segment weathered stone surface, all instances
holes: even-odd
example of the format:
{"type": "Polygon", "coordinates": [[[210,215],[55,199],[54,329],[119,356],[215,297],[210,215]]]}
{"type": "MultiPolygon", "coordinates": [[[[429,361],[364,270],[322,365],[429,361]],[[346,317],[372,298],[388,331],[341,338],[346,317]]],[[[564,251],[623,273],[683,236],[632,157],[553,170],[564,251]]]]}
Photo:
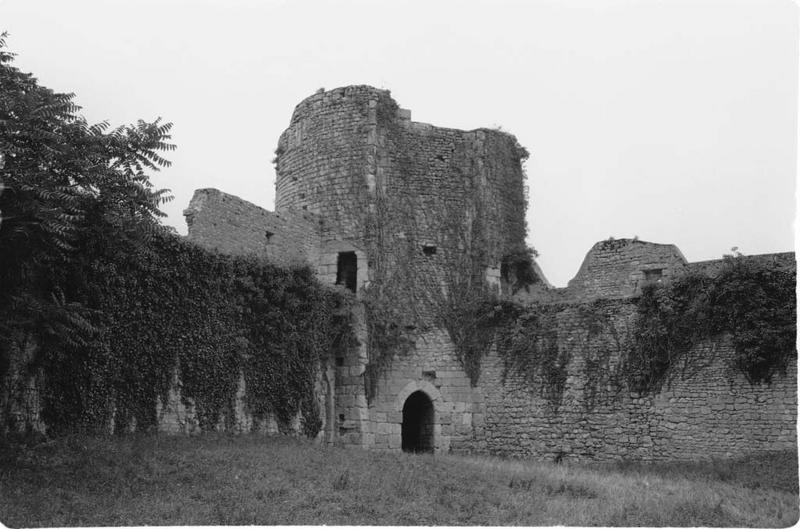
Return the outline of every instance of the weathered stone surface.
{"type": "Polygon", "coordinates": [[[620,364],[621,353],[614,336],[624,333],[634,309],[630,302],[620,299],[611,305],[613,327],[598,333],[588,333],[580,318],[577,305],[559,314],[559,347],[571,347],[571,359],[567,368],[569,375],[561,405],[554,407],[513,370],[504,377],[505,366],[495,351],[484,361],[480,386],[486,394],[486,412],[484,433],[473,437],[472,449],[508,455],[552,459],[557,458],[604,460],[625,458],[647,460],[698,459],[739,455],[751,452],[794,448],[796,444],[796,364],[789,366],[786,375],[777,377],[768,385],[751,385],[742,374],[731,370],[730,359],[734,352],[727,337],[701,344],[691,351],[689,365],[694,367],[685,373],[675,372],[667,385],[654,395],[642,396],[621,390],[621,385],[607,383],[620,364]],[[608,357],[603,372],[590,374],[585,360],[599,355],[608,357]],[[510,441],[524,436],[537,442],[530,444],[510,441]]]}
{"type": "Polygon", "coordinates": [[[188,207],[184,212],[188,227],[188,239],[210,249],[235,255],[253,254],[283,266],[312,263],[318,260],[322,229],[320,219],[307,212],[294,213],[290,212],[275,213],[263,209],[235,196],[226,194],[216,189],[198,189],[195,193],[188,207]]]}

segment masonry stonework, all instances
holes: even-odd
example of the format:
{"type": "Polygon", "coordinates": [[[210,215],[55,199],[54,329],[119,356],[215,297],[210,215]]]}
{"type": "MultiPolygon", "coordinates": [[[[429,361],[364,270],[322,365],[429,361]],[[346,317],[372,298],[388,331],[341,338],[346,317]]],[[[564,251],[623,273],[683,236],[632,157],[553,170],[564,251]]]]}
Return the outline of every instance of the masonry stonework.
{"type": "MultiPolygon", "coordinates": [[[[516,294],[517,301],[557,305],[558,348],[569,357],[565,389],[559,401],[545,398],[537,386],[507,367],[494,349],[484,360],[477,384],[471,384],[448,333],[438,324],[416,329],[409,314],[399,314],[397,324],[406,327],[414,346],[393,358],[379,375],[374,399],[367,399],[365,372],[369,359],[364,295],[376,280],[400,274],[400,262],[408,266],[406,284],[446,289],[448,276],[466,253],[479,260],[487,282],[508,294],[502,271],[503,258],[525,246],[526,192],[521,162],[526,154],[511,135],[492,130],[459,131],[411,121],[409,111],[399,108],[387,91],[365,86],[352,86],[314,94],[297,106],[276,150],[276,212],[270,212],[214,189],[197,190],[186,212],[190,240],[221,252],[256,255],[282,265],[306,263],[316,270],[319,280],[335,288],[355,290],[353,320],[359,345],[321,370],[318,391],[325,422],[320,438],[335,444],[393,451],[404,449],[487,453],[553,459],[624,459],[661,460],[735,456],[757,451],[795,448],[796,440],[797,393],[795,364],[767,385],[752,385],[727,367],[732,348],[726,336],[697,346],[691,351],[691,367],[672,374],[667,385],[654,395],[639,395],[623,389],[617,378],[621,359],[620,337],[629,331],[635,309],[633,301],[647,282],[665,282],[691,270],[714,274],[720,262],[688,263],[676,246],[628,239],[602,241],[593,246],[575,278],[564,288],[551,288],[534,262],[535,285],[516,294]],[[589,329],[580,315],[580,304],[600,300],[609,325],[601,329],[589,329]],[[427,440],[417,446],[403,445],[412,430],[427,440]]],[[[161,411],[163,430],[190,431],[191,413],[176,395],[161,411]]],[[[275,425],[253,423],[244,405],[237,405],[235,429],[272,431],[275,425]]],[[[757,257],[776,266],[795,267],[793,252],[757,257]]],[[[400,294],[414,300],[414,291],[400,294]]]]}
{"type": "Polygon", "coordinates": [[[750,385],[742,374],[732,371],[728,361],[734,352],[727,338],[698,345],[691,351],[684,371],[675,374],[657,394],[642,395],[628,391],[614,377],[619,371],[621,355],[618,339],[627,332],[635,309],[629,300],[620,299],[606,304],[605,311],[610,317],[611,327],[598,332],[588,330],[576,306],[567,306],[558,314],[559,348],[569,349],[568,379],[561,402],[554,406],[518,374],[506,371],[503,361],[494,352],[484,362],[480,385],[486,392],[486,422],[483,435],[476,433],[470,448],[477,451],[514,456],[531,456],[550,459],[592,459],[687,460],[712,457],[729,457],[755,451],[790,449],[796,445],[795,429],[797,404],[795,364],[789,367],[787,376],[779,377],[769,385],[750,385]],[[589,363],[599,361],[602,373],[593,372],[589,363]]]}
{"type": "Polygon", "coordinates": [[[195,193],[188,207],[184,212],[189,230],[189,238],[207,248],[235,255],[252,254],[283,266],[306,264],[317,259],[321,238],[321,220],[308,212],[269,212],[235,196],[226,194],[214,189],[198,189],[195,193]]]}

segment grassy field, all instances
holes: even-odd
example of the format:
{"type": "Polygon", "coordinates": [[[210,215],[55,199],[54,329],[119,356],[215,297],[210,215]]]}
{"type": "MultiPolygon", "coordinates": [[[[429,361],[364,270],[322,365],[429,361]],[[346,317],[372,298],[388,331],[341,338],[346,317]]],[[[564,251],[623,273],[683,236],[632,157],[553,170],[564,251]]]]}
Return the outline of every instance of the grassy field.
{"type": "Polygon", "coordinates": [[[797,454],[779,453],[733,462],[643,464],[571,465],[471,457],[389,454],[322,447],[298,440],[279,437],[210,435],[190,438],[157,436],[116,439],[71,438],[29,447],[0,445],[0,521],[9,526],[205,525],[291,524],[450,525],[760,526],[785,527],[798,521],[797,454]]]}

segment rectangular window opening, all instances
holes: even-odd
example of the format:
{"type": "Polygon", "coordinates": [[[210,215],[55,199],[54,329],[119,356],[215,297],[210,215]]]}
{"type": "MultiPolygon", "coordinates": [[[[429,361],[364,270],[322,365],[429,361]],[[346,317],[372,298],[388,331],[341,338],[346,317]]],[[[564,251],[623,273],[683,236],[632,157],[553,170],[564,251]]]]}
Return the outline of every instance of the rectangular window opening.
{"type": "Polygon", "coordinates": [[[652,282],[661,282],[663,275],[663,269],[653,269],[649,270],[644,270],[644,277],[645,281],[652,282]]]}
{"type": "Polygon", "coordinates": [[[432,256],[436,254],[437,252],[437,247],[433,245],[424,245],[422,249],[424,255],[428,256],[432,256]]]}
{"type": "Polygon", "coordinates": [[[339,252],[337,260],[337,273],[336,284],[345,286],[349,290],[355,293],[357,286],[357,257],[355,252],[339,252]]]}

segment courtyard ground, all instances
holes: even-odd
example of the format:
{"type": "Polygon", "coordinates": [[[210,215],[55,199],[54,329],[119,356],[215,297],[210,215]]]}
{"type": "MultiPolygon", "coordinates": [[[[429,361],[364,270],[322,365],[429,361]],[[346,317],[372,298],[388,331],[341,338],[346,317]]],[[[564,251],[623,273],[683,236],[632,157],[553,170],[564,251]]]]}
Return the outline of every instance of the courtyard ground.
{"type": "Polygon", "coordinates": [[[9,526],[215,525],[330,524],[343,525],[478,525],[735,526],[786,527],[798,521],[797,453],[773,453],[736,461],[651,464],[560,464],[478,457],[393,454],[325,447],[292,438],[251,435],[235,436],[215,434],[193,437],[137,436],[122,438],[71,437],[34,445],[0,444],[0,521],[9,526]]]}

